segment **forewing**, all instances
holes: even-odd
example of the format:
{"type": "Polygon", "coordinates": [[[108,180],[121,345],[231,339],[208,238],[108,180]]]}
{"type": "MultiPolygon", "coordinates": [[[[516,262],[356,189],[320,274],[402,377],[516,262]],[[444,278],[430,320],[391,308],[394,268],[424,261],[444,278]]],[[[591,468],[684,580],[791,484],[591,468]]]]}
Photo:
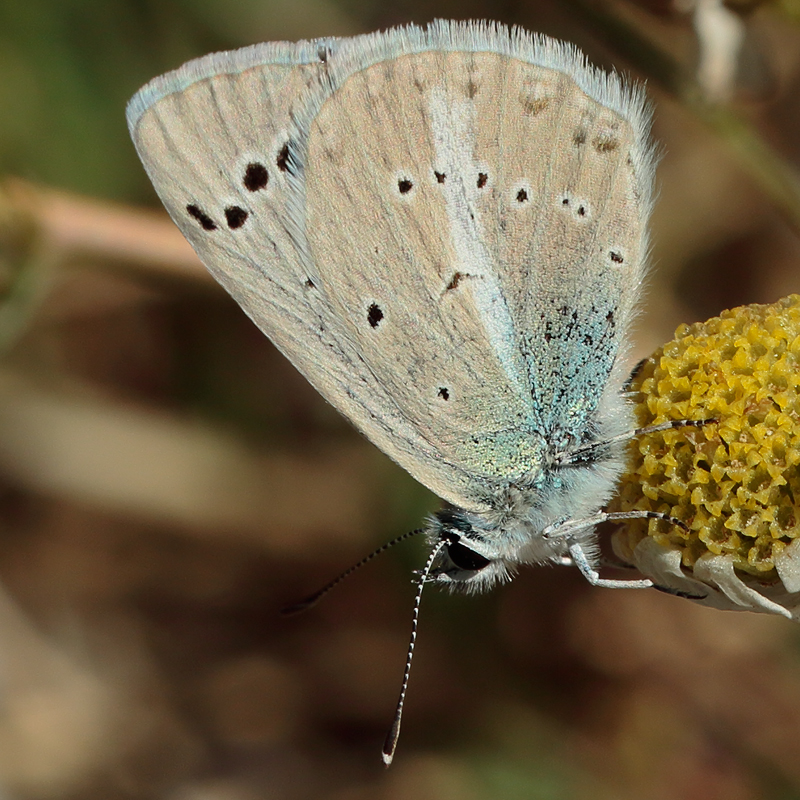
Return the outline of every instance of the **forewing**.
{"type": "Polygon", "coordinates": [[[331,303],[312,263],[304,262],[288,229],[296,230],[287,214],[287,185],[292,118],[335,54],[339,42],[330,40],[296,44],[269,44],[201,58],[151,82],[130,101],[127,119],[136,148],[162,201],[205,265],[273,342],[333,405],[355,423],[371,440],[406,467],[424,461],[428,486],[474,510],[481,509],[471,477],[458,465],[446,463],[435,443],[427,441],[394,398],[392,382],[384,383],[363,359],[359,344],[331,303]]]}
{"type": "MultiPolygon", "coordinates": [[[[479,24],[438,23],[427,30],[411,28],[363,37],[343,45],[298,123],[297,161],[292,179],[295,239],[303,245],[302,256],[367,366],[407,420],[442,458],[473,476],[475,497],[482,500],[498,487],[516,482],[536,484],[546,452],[580,438],[591,428],[629,320],[643,268],[653,160],[647,142],[647,116],[640,94],[625,88],[618,78],[593,71],[573,49],[546,39],[479,24]]],[[[465,503],[452,484],[440,482],[436,463],[424,452],[392,455],[416,477],[453,502],[465,503]]]]}

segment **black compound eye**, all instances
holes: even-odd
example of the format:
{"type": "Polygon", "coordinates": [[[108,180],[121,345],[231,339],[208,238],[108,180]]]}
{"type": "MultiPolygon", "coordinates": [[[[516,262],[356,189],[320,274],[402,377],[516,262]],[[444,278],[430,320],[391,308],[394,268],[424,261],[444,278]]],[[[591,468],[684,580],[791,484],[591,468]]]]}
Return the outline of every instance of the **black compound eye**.
{"type": "Polygon", "coordinates": [[[454,565],[461,569],[469,571],[477,571],[482,569],[490,564],[490,560],[457,541],[448,544],[447,549],[448,554],[454,565]]]}

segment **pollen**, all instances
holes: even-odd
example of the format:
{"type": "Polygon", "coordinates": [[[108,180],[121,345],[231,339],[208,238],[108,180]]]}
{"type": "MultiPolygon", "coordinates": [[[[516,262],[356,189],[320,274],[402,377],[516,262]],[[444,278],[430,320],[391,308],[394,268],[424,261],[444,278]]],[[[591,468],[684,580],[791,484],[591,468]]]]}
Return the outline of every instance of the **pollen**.
{"type": "Polygon", "coordinates": [[[636,373],[630,387],[640,427],[676,420],[715,420],[700,427],[683,427],[640,436],[630,444],[629,468],[610,511],[642,510],[661,512],[686,523],[687,531],[664,520],[630,520],[612,536],[616,556],[652,577],[657,585],[699,598],[706,594],[707,605],[763,611],[800,618],[800,295],[791,295],[771,305],[751,305],[729,310],[705,322],[678,327],[674,339],[655,352],[636,373]]]}

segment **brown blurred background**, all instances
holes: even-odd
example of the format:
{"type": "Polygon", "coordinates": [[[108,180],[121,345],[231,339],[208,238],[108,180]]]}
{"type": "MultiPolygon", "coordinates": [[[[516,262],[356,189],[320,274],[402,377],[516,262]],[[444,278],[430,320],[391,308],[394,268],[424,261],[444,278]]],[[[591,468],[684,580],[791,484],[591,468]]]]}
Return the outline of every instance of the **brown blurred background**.
{"type": "Polygon", "coordinates": [[[646,355],[676,328],[741,303],[770,302],[800,287],[800,2],[682,0],[381,3],[364,0],[0,0],[0,718],[0,799],[331,800],[633,799],[800,799],[800,629],[785,620],[714,611],[654,592],[593,590],[573,570],[533,568],[488,597],[468,598],[428,591],[400,746],[391,771],[380,766],[380,747],[396,701],[410,623],[413,569],[425,560],[422,542],[408,543],[364,570],[302,617],[280,618],[280,605],[305,596],[378,543],[415,526],[438,502],[349,428],[304,382],[205,273],[159,206],[126,135],[124,102],[144,81],[193,57],[258,41],[348,34],[437,17],[498,19],[573,41],[596,63],[646,79],[655,105],[655,135],[663,144],[651,274],[634,356],[646,355]]]}

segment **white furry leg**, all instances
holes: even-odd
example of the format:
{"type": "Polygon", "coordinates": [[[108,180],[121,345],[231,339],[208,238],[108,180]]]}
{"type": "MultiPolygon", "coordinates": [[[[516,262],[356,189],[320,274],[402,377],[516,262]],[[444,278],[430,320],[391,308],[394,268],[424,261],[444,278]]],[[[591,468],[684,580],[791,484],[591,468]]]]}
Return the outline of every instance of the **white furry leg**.
{"type": "Polygon", "coordinates": [[[599,574],[592,566],[589,562],[580,544],[574,543],[569,546],[570,556],[574,564],[589,583],[602,588],[650,588],[654,585],[649,579],[634,580],[613,580],[601,578],[599,574]]]}

